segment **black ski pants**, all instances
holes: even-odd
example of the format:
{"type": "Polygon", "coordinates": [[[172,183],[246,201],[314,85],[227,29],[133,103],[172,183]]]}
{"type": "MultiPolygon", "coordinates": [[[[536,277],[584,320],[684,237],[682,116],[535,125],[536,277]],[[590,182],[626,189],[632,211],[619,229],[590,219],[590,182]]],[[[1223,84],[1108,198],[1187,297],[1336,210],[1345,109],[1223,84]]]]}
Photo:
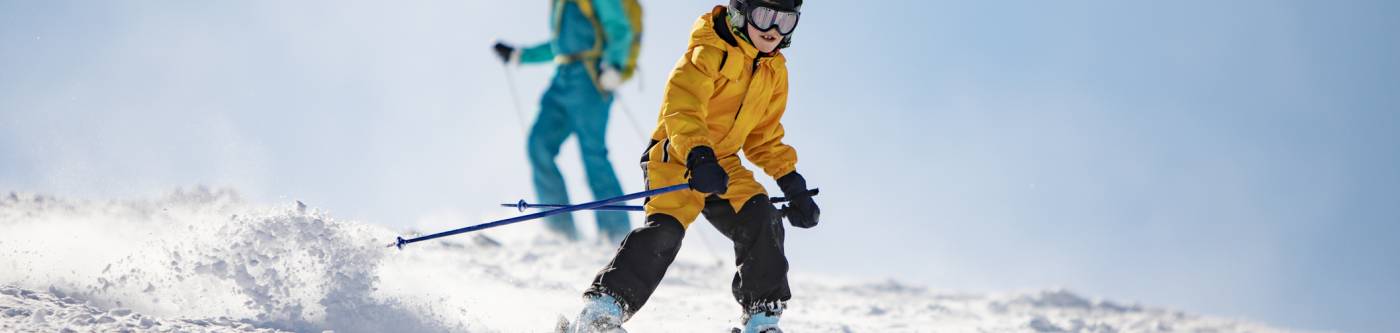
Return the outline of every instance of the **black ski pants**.
{"type": "MultiPolygon", "coordinates": [[[[788,265],[783,249],[784,233],[780,212],[769,202],[767,195],[760,194],[748,199],[737,213],[728,201],[714,196],[707,198],[702,214],[714,227],[733,242],[737,268],[732,284],[732,294],[746,312],[767,307],[790,300],[791,295],[787,279],[788,265]]],[[[589,296],[610,295],[620,302],[628,317],[642,307],[662,280],[667,269],[679,251],[686,230],[675,218],[665,214],[653,214],[647,218],[645,226],[632,231],[623,241],[613,260],[597,274],[590,288],[584,294],[589,296]]]]}

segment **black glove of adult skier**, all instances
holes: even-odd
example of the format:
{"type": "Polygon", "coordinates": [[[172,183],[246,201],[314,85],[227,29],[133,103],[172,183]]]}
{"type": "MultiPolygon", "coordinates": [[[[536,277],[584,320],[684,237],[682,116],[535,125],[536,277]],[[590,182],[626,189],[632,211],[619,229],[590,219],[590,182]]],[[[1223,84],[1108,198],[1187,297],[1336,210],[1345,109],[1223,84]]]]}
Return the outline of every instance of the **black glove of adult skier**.
{"type": "Polygon", "coordinates": [[[687,166],[690,177],[690,187],[695,190],[704,193],[724,194],[726,192],[729,179],[728,175],[718,163],[717,158],[711,148],[706,146],[699,146],[691,149],[687,159],[687,166]]]}
{"type": "Polygon", "coordinates": [[[820,210],[809,193],[805,179],[795,171],[777,179],[777,183],[784,194],[789,200],[789,204],[783,208],[791,225],[802,228],[810,228],[816,226],[819,221],[820,210]]]}
{"type": "Polygon", "coordinates": [[[493,47],[494,52],[503,63],[510,63],[516,51],[514,47],[501,42],[496,42],[493,47]]]}

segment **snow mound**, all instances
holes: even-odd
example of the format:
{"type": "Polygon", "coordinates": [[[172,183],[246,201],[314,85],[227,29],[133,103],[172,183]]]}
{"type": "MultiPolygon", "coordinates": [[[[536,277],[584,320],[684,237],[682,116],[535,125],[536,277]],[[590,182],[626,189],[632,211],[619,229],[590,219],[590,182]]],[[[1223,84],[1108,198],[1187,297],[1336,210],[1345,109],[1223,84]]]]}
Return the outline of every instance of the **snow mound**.
{"type": "Polygon", "coordinates": [[[224,317],[213,319],[192,319],[170,320],[146,316],[123,308],[104,310],[75,299],[57,291],[40,292],[8,286],[0,287],[0,329],[9,332],[49,332],[81,330],[99,332],[142,331],[215,332],[280,332],[274,329],[258,328],[247,322],[224,317]]]}
{"type": "MultiPolygon", "coordinates": [[[[539,225],[523,224],[414,244],[400,251],[384,247],[400,232],[369,224],[338,220],[298,202],[275,205],[249,204],[231,190],[178,190],[157,200],[85,201],[12,193],[0,200],[0,258],[0,331],[204,331],[473,332],[537,332],[550,330],[559,315],[571,315],[580,308],[579,294],[610,257],[611,245],[570,243],[543,236],[539,225]]],[[[798,272],[792,274],[794,298],[782,322],[790,332],[937,331],[1048,332],[1268,332],[1280,330],[1259,324],[1086,298],[1065,290],[996,294],[941,292],[896,281],[846,281],[798,272]]],[[[728,290],[733,268],[698,255],[689,244],[647,306],[625,326],[635,332],[717,332],[734,325],[739,311],[728,290]]]]}
{"type": "Polygon", "coordinates": [[[0,267],[10,267],[0,274],[0,283],[35,289],[57,291],[100,308],[128,308],[159,317],[188,318],[232,318],[257,327],[299,331],[339,330],[344,331],[442,331],[452,329],[437,318],[424,317],[424,312],[390,298],[377,297],[378,267],[389,252],[373,245],[392,233],[387,230],[362,224],[336,222],[317,211],[308,211],[301,203],[272,207],[249,207],[231,190],[178,191],[156,201],[98,202],[75,202],[43,196],[12,194],[0,201],[0,227],[5,235],[23,235],[0,240],[0,267]]]}

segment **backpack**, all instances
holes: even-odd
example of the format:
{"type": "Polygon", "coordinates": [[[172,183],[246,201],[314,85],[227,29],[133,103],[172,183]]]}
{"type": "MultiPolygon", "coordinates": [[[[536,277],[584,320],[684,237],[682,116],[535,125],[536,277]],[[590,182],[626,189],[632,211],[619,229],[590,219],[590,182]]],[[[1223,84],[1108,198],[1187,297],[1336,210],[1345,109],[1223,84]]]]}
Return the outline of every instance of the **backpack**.
{"type": "MultiPolygon", "coordinates": [[[[633,32],[633,38],[631,44],[631,52],[620,73],[624,81],[633,77],[637,68],[637,61],[641,48],[643,25],[643,10],[638,0],[620,0],[625,15],[626,15],[633,32]]],[[[600,22],[597,18],[593,8],[592,0],[559,0],[561,4],[571,1],[576,3],[583,14],[589,18],[595,29],[596,35],[602,37],[605,33],[600,22]]],[[[603,43],[601,37],[589,52],[595,55],[602,54],[603,43]]]]}

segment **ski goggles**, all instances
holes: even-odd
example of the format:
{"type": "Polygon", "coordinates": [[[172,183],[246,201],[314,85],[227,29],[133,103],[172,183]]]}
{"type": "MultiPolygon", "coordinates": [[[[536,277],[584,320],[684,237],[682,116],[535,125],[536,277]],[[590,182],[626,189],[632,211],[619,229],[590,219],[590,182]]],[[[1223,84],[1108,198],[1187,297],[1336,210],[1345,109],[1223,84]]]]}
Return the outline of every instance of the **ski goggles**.
{"type": "Polygon", "coordinates": [[[761,31],[769,31],[776,27],[781,35],[785,36],[791,34],[794,30],[799,20],[800,12],[782,11],[768,7],[758,6],[752,6],[747,15],[749,24],[761,31]]]}

